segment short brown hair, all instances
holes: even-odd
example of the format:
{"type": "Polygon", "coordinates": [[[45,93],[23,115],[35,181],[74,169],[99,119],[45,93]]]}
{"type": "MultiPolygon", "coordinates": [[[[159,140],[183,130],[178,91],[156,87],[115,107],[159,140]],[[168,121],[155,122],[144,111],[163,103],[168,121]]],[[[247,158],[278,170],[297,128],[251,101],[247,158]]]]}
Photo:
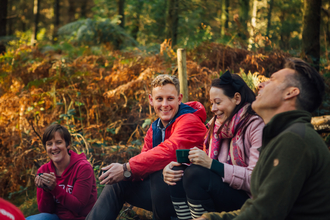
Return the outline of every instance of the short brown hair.
{"type": "Polygon", "coordinates": [[[284,68],[288,68],[294,70],[296,73],[287,77],[287,87],[292,86],[296,87],[300,90],[300,94],[297,96],[297,100],[296,105],[297,109],[301,109],[309,112],[313,112],[321,105],[324,93],[325,87],[323,78],[316,69],[315,69],[303,60],[296,58],[288,58],[285,63],[284,68]]]}
{"type": "Polygon", "coordinates": [[[46,142],[54,138],[56,132],[58,132],[60,134],[61,138],[65,140],[66,144],[66,148],[67,147],[71,144],[71,135],[67,129],[63,126],[58,124],[53,124],[49,126],[48,126],[45,131],[43,135],[42,143],[46,149],[46,142]]]}
{"type": "Polygon", "coordinates": [[[180,92],[180,83],[177,77],[170,75],[164,74],[160,74],[162,75],[159,75],[155,78],[153,80],[151,84],[151,92],[152,90],[152,89],[159,86],[163,86],[167,84],[171,84],[174,85],[178,93],[179,96],[180,92]]]}

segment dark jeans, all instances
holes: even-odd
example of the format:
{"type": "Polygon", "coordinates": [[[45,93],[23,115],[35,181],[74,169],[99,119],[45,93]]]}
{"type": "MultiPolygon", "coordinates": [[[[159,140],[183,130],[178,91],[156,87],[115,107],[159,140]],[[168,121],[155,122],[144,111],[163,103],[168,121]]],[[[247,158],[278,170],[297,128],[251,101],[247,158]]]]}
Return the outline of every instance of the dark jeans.
{"type": "Polygon", "coordinates": [[[180,198],[186,197],[193,200],[205,200],[212,199],[217,212],[226,211],[231,211],[239,209],[249,197],[245,191],[233,189],[229,184],[223,182],[222,177],[215,173],[209,169],[196,165],[192,165],[186,168],[180,168],[185,169],[183,178],[174,187],[170,186],[171,197],[180,198]]]}
{"type": "Polygon", "coordinates": [[[117,217],[125,202],[127,202],[132,205],[151,211],[153,211],[154,219],[169,219],[173,216],[176,216],[170,197],[168,185],[163,181],[162,174],[162,169],[152,174],[146,179],[143,181],[122,181],[118,183],[110,185],[106,185],[97,201],[91,211],[86,218],[86,220],[115,220],[117,217]]]}

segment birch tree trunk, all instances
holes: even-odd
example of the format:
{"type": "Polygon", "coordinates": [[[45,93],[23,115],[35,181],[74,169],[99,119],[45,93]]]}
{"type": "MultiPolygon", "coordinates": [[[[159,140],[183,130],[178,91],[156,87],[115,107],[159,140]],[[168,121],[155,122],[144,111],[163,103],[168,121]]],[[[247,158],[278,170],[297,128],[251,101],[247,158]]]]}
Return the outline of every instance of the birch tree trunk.
{"type": "MultiPolygon", "coordinates": [[[[267,7],[267,0],[253,0],[252,4],[251,19],[251,27],[249,33],[250,37],[249,38],[248,44],[249,42],[248,48],[251,49],[255,44],[254,39],[257,33],[264,34],[265,34],[266,27],[267,23],[266,24],[265,14],[267,7]]],[[[262,44],[262,42],[259,43],[262,44]]],[[[262,46],[264,45],[259,45],[262,46]]]]}

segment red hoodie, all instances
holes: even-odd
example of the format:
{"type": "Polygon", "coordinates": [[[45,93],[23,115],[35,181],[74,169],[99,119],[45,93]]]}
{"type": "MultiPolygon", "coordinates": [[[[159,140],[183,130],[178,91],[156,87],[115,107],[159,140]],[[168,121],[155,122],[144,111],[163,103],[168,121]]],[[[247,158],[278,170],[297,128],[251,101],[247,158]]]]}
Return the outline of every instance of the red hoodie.
{"type": "Polygon", "coordinates": [[[134,181],[142,179],[152,173],[162,169],[172,161],[176,161],[176,149],[189,149],[196,146],[202,149],[205,134],[207,130],[204,124],[206,117],[206,112],[204,107],[201,103],[194,101],[195,102],[181,103],[178,112],[176,115],[171,121],[166,128],[164,141],[162,142],[161,131],[158,129],[157,124],[160,119],[157,119],[148,130],[144,140],[144,145],[140,154],[130,159],[129,162],[132,173],[132,178],[134,181]]]}
{"type": "Polygon", "coordinates": [[[3,220],[25,220],[24,216],[20,210],[12,204],[9,202],[1,198],[0,199],[0,219],[3,220]]]}
{"type": "MultiPolygon", "coordinates": [[[[88,162],[84,153],[78,154],[70,150],[70,163],[61,176],[56,176],[57,185],[51,192],[47,192],[40,188],[37,188],[37,198],[39,211],[43,213],[54,213],[62,220],[83,220],[85,218],[92,208],[97,199],[97,195],[96,182],[92,166],[88,162]]],[[[52,161],[50,161],[39,168],[37,173],[47,173],[54,172],[56,175],[55,167],[52,161]]]]}

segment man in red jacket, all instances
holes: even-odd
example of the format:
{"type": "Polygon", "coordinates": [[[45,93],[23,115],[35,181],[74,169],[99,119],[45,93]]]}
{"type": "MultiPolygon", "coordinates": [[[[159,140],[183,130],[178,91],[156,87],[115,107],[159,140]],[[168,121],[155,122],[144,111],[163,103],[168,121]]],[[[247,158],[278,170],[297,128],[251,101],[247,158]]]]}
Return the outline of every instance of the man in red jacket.
{"type": "Polygon", "coordinates": [[[152,211],[155,219],[170,219],[176,216],[170,197],[169,190],[162,178],[162,171],[165,166],[172,161],[176,160],[176,149],[189,149],[195,146],[202,147],[204,137],[206,130],[204,123],[206,119],[206,113],[202,104],[198,102],[189,102],[185,104],[181,103],[182,97],[179,87],[179,82],[176,77],[167,75],[158,75],[151,84],[152,92],[149,96],[149,101],[159,118],[150,127],[145,137],[143,149],[140,154],[130,159],[129,162],[122,164],[114,163],[102,168],[105,173],[100,176],[101,184],[107,184],[93,208],[85,220],[91,220],[116,219],[124,203],[127,202],[132,205],[152,211]]]}

